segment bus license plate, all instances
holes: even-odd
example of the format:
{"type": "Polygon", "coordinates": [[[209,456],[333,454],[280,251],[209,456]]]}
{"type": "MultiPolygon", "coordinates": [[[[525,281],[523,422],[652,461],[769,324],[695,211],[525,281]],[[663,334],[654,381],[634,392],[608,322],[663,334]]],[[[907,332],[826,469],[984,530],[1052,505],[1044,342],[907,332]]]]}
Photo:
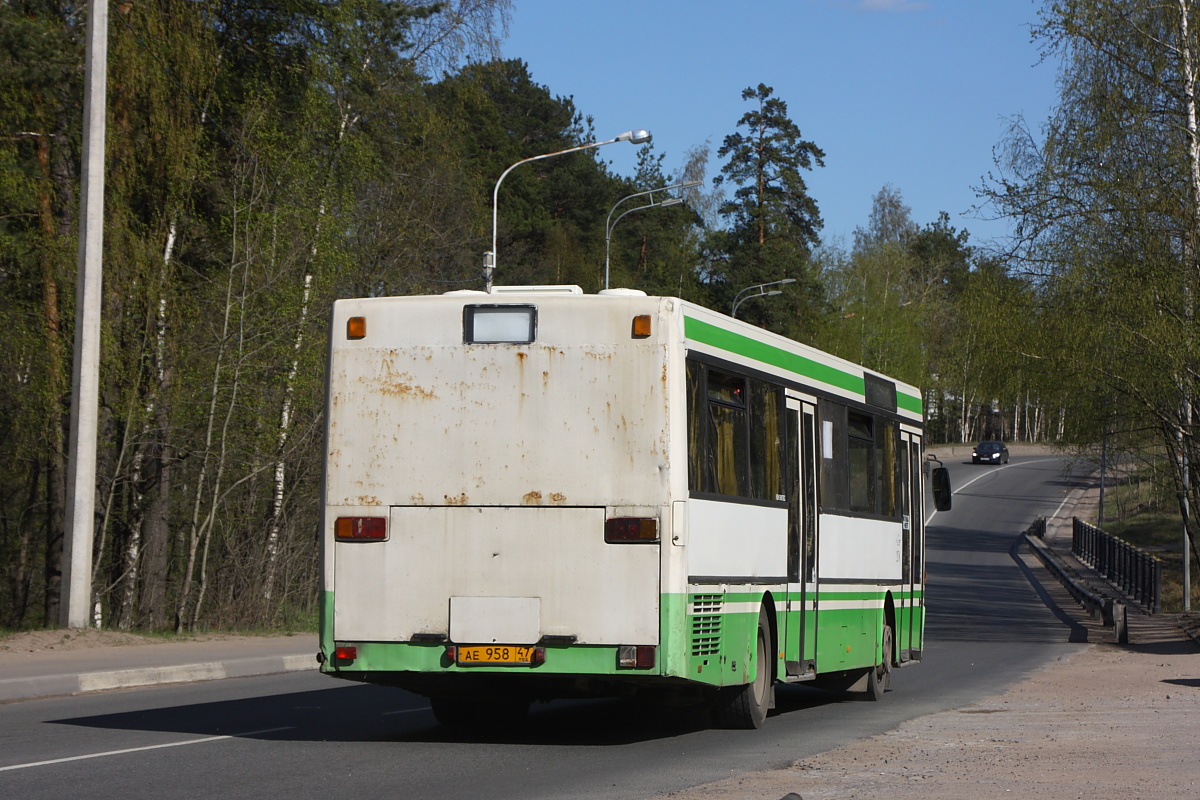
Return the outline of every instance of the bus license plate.
{"type": "Polygon", "coordinates": [[[462,665],[486,664],[503,665],[532,665],[534,648],[530,646],[488,645],[486,646],[458,646],[457,651],[457,664],[462,665]]]}

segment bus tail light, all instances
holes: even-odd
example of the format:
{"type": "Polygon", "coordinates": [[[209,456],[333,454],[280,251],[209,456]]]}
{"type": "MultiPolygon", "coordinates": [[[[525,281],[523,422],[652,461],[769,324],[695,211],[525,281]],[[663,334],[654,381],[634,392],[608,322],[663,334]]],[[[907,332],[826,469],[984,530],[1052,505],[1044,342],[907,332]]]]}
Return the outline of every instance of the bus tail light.
{"type": "Polygon", "coordinates": [[[353,663],[357,657],[357,648],[354,646],[340,646],[335,649],[332,658],[333,666],[347,666],[353,663]]]}
{"type": "Polygon", "coordinates": [[[335,522],[335,538],[339,541],[384,541],[387,536],[387,517],[338,517],[335,522]]]}
{"type": "Polygon", "coordinates": [[[605,521],[605,543],[655,543],[659,542],[658,521],[653,518],[610,518],[605,521]]]}
{"type": "Polygon", "coordinates": [[[649,669],[655,667],[656,647],[652,645],[619,645],[618,650],[618,668],[625,668],[649,669]]]}

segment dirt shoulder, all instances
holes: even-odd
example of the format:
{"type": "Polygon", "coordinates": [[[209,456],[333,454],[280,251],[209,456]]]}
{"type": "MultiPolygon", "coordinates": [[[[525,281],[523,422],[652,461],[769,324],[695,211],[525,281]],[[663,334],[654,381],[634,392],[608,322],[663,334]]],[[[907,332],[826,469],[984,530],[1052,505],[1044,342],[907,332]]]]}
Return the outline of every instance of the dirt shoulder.
{"type": "MultiPolygon", "coordinates": [[[[260,638],[263,634],[212,633],[175,636],[150,636],[127,632],[83,628],[73,629],[43,630],[20,632],[0,637],[0,654],[34,654],[48,651],[63,652],[73,652],[103,648],[156,645],[185,642],[233,641],[249,637],[260,638]]],[[[269,636],[284,636],[289,634],[265,634],[269,636]]]]}
{"type": "Polygon", "coordinates": [[[898,800],[980,800],[984,798],[1019,797],[1024,800],[1105,797],[1193,800],[1200,795],[1200,760],[1196,757],[1194,735],[1200,715],[1200,656],[1193,642],[1178,640],[1131,647],[1099,644],[1048,666],[1002,694],[973,705],[910,720],[894,730],[799,762],[785,769],[754,773],[668,795],[673,800],[762,800],[797,793],[807,800],[864,798],[898,800]]]}

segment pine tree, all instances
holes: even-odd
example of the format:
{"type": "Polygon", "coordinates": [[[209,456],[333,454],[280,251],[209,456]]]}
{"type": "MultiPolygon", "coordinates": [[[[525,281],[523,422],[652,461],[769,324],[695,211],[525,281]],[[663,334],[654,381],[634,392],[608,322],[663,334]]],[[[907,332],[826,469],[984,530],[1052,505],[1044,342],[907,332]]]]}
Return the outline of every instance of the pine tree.
{"type": "Polygon", "coordinates": [[[809,195],[801,172],[823,164],[824,152],[814,143],[802,138],[799,128],[789,117],[786,102],[774,96],[773,88],[762,84],[742,91],[742,99],[755,104],[738,122],[739,131],[726,136],[716,155],[728,159],[713,184],[736,186],[732,197],[718,209],[729,226],[713,236],[711,250],[713,262],[710,278],[716,285],[713,293],[718,302],[731,303],[738,291],[750,285],[791,278],[796,281],[782,296],[745,305],[738,315],[777,331],[805,339],[816,329],[821,293],[809,267],[811,248],[817,244],[822,222],[816,200],[809,195]]]}

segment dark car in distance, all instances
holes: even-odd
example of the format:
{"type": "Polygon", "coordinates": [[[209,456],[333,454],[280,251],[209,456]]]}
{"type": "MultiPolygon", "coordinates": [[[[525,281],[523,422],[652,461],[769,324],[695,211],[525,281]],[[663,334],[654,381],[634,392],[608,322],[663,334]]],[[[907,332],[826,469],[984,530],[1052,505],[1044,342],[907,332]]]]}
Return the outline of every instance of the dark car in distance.
{"type": "Polygon", "coordinates": [[[999,441],[982,441],[974,448],[972,454],[972,463],[978,464],[982,463],[991,464],[1007,464],[1009,460],[1009,451],[1005,444],[999,441]]]}

